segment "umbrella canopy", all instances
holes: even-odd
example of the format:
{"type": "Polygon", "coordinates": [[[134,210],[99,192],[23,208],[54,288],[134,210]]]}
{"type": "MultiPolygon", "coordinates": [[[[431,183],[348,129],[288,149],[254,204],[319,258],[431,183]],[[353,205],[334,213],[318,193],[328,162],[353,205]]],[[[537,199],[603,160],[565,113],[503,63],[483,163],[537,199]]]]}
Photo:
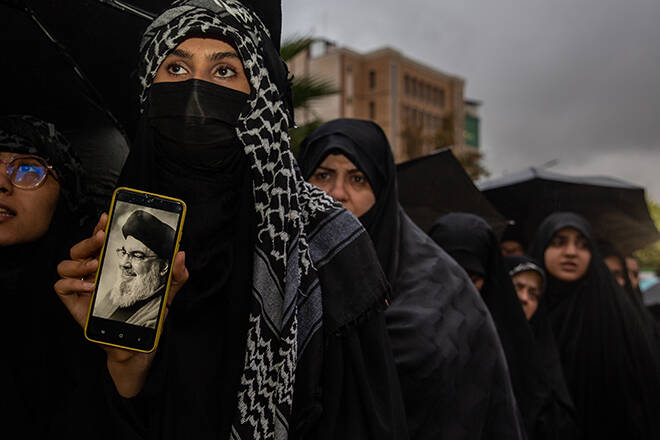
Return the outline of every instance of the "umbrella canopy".
{"type": "MultiPolygon", "coordinates": [[[[141,36],[149,23],[148,14],[139,15],[107,5],[114,3],[107,0],[67,0],[65,8],[61,1],[49,0],[0,0],[1,37],[4,49],[10,52],[12,62],[4,65],[5,79],[9,75],[11,82],[7,82],[2,110],[6,108],[30,110],[60,126],[73,125],[86,116],[90,106],[105,114],[106,119],[130,132],[137,117],[137,80],[138,48],[141,36]]],[[[159,10],[170,4],[170,0],[129,0],[137,6],[159,10]]]]}
{"type": "Polygon", "coordinates": [[[453,212],[463,212],[475,214],[485,219],[499,236],[506,226],[506,220],[479,191],[449,148],[445,148],[422,157],[417,158],[398,164],[397,169],[399,200],[401,205],[414,222],[424,231],[428,232],[434,220],[441,215],[453,212]]]}
{"type": "MultiPolygon", "coordinates": [[[[128,3],[122,0],[116,8],[107,5],[115,0],[67,0],[65,7],[61,1],[47,0],[0,0],[0,37],[7,63],[3,63],[3,98],[0,102],[0,114],[28,114],[55,124],[73,146],[88,174],[88,192],[99,209],[105,208],[128,152],[128,138],[137,118],[137,83],[135,75],[138,59],[139,38],[149,23],[148,14],[138,15],[120,7],[128,3]]],[[[136,6],[145,7],[167,6],[169,0],[131,0],[136,6]]]]}
{"type": "Polygon", "coordinates": [[[520,225],[526,240],[530,242],[543,219],[553,212],[564,211],[572,211],[582,215],[590,221],[598,238],[610,242],[622,253],[628,254],[660,239],[660,234],[650,216],[646,202],[644,188],[618,179],[597,176],[589,177],[569,176],[532,168],[517,173],[479,183],[478,186],[491,203],[506,217],[520,225]]]}

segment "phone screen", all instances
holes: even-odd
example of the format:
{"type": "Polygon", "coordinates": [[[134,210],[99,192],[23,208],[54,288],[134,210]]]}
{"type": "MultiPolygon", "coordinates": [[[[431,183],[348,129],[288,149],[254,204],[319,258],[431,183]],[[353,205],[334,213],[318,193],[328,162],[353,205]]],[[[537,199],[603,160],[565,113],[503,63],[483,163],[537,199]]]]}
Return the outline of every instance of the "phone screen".
{"type": "Polygon", "coordinates": [[[171,267],[177,246],[180,229],[185,210],[182,202],[149,194],[122,189],[116,192],[112,207],[93,300],[86,328],[87,338],[100,342],[145,351],[154,349],[166,292],[169,286],[171,267]]]}

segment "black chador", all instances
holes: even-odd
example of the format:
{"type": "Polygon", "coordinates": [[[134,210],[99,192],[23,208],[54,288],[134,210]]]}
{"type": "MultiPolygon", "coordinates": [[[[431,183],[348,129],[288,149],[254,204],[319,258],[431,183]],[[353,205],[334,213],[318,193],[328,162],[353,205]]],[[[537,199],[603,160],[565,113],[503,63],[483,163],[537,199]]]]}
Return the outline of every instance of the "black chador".
{"type": "Polygon", "coordinates": [[[600,256],[591,227],[583,217],[573,213],[555,213],[546,218],[537,231],[529,253],[539,261],[544,261],[545,252],[557,232],[568,228],[579,232],[586,241],[591,257],[586,273],[578,280],[571,282],[561,281],[546,270],[548,277],[547,289],[541,303],[547,310],[556,340],[567,385],[573,399],[585,439],[660,439],[660,358],[658,352],[657,329],[647,314],[642,312],[633,302],[632,298],[618,285],[600,256]]]}
{"type": "Polygon", "coordinates": [[[387,328],[391,340],[403,394],[411,439],[511,439],[524,438],[522,423],[519,419],[503,352],[489,312],[464,271],[408,218],[398,202],[395,168],[390,146],[382,130],[373,122],[351,119],[340,119],[324,124],[303,143],[298,161],[307,180],[328,154],[343,154],[366,175],[376,200],[372,208],[359,218],[373,241],[381,264],[392,287],[391,306],[386,310],[387,328]]]}
{"type": "Polygon", "coordinates": [[[538,311],[533,318],[534,324],[539,330],[535,332],[526,319],[509,275],[505,270],[501,252],[494,232],[488,223],[476,215],[465,213],[450,213],[437,219],[431,229],[430,236],[458,262],[468,272],[480,276],[484,281],[480,292],[493,318],[504,349],[515,394],[526,427],[528,438],[536,440],[547,439],[573,439],[579,435],[574,409],[563,378],[555,345],[550,332],[546,331],[547,322],[542,311],[538,311]]]}

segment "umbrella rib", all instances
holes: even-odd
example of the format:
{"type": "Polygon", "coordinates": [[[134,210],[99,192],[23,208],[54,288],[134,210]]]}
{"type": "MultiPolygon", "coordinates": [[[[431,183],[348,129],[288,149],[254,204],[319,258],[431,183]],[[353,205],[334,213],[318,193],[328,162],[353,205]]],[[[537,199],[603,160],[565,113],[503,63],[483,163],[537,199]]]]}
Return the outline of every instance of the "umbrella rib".
{"type": "Polygon", "coordinates": [[[27,6],[23,5],[20,9],[31,18],[31,19],[38,27],[46,37],[57,49],[70,64],[76,75],[92,96],[90,96],[86,93],[83,94],[94,106],[105,114],[119,130],[123,133],[123,129],[121,124],[118,120],[104,104],[102,96],[86,76],[83,71],[75,60],[71,55],[66,47],[55,38],[37,16],[36,12],[27,6]]]}
{"type": "Polygon", "coordinates": [[[128,12],[134,15],[147,20],[151,21],[158,15],[153,13],[139,8],[134,6],[129,3],[119,0],[97,0],[98,2],[103,4],[114,8],[119,10],[123,12],[128,12]]]}

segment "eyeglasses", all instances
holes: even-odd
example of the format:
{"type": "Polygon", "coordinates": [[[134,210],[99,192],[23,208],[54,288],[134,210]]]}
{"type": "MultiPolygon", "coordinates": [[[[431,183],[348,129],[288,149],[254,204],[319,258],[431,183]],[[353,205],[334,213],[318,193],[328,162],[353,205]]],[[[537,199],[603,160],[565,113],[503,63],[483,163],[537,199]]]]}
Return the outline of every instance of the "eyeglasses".
{"type": "Polygon", "coordinates": [[[116,249],[116,252],[119,257],[123,259],[123,258],[127,257],[129,261],[141,262],[148,258],[157,258],[159,255],[147,255],[140,251],[127,252],[124,247],[116,249]]]}
{"type": "Polygon", "coordinates": [[[48,165],[45,160],[37,156],[29,155],[17,156],[7,159],[0,159],[0,163],[5,164],[7,175],[14,186],[21,189],[36,189],[44,183],[49,172],[53,174],[54,178],[57,179],[57,176],[52,166],[48,165]]]}

